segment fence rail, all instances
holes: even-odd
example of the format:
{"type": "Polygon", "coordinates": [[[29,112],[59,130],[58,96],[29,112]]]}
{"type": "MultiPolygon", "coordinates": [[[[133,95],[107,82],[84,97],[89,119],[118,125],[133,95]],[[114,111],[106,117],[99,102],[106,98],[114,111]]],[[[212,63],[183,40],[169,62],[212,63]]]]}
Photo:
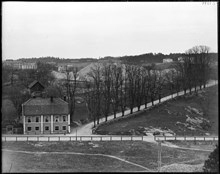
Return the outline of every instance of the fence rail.
{"type": "Polygon", "coordinates": [[[173,141],[177,140],[184,141],[218,141],[218,137],[216,136],[217,137],[206,136],[208,137],[202,136],[154,136],[154,140],[157,141],[168,141],[166,140],[173,141]]]}
{"type": "MultiPolygon", "coordinates": [[[[3,134],[2,139],[3,142],[10,141],[148,141],[146,140],[151,137],[146,136],[121,136],[116,135],[108,136],[110,135],[94,136],[67,136],[69,135],[63,136],[24,136],[26,135],[18,136],[4,136],[3,134]]],[[[217,136],[213,137],[209,137],[195,136],[194,137],[190,136],[154,136],[154,140],[157,141],[173,141],[177,140],[182,141],[218,141],[218,137],[217,136]]]]}
{"type": "Polygon", "coordinates": [[[2,140],[3,142],[10,141],[143,141],[143,136],[2,136],[2,140]]]}

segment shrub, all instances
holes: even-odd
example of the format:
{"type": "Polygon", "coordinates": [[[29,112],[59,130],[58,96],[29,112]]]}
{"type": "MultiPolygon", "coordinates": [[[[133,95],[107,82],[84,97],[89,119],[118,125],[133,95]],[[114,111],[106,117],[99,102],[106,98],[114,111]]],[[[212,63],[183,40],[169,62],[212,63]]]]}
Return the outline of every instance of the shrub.
{"type": "Polygon", "coordinates": [[[211,155],[210,153],[209,157],[205,162],[203,167],[203,171],[206,172],[215,172],[219,173],[219,147],[217,144],[216,147],[212,153],[211,151],[211,155]]]}

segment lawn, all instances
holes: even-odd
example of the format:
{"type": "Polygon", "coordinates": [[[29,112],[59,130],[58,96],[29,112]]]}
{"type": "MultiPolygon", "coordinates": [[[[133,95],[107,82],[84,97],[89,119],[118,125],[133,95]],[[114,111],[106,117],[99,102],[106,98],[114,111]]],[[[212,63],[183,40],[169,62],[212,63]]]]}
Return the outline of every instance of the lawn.
{"type": "MultiPolygon", "coordinates": [[[[157,162],[158,148],[156,144],[139,141],[125,141],[119,142],[2,142],[2,149],[5,149],[17,151],[27,151],[32,153],[32,154],[17,152],[9,152],[3,150],[2,156],[3,164],[2,162],[3,172],[25,172],[97,172],[103,172],[142,171],[146,170],[141,167],[121,161],[116,159],[98,155],[85,155],[69,154],[74,152],[83,153],[112,155],[147,168],[154,171],[157,170],[157,162]],[[64,153],[67,152],[67,154],[55,154],[52,152],[60,152],[64,153]],[[36,153],[38,152],[51,152],[49,153],[36,153]]],[[[177,149],[163,146],[162,149],[162,166],[166,165],[194,160],[191,164],[203,164],[205,159],[207,159],[210,152],[177,149]]]]}
{"type": "Polygon", "coordinates": [[[120,134],[128,134],[145,135],[143,131],[142,132],[139,130],[145,130],[145,128],[157,128],[163,130],[169,130],[173,131],[177,135],[201,136],[208,135],[218,135],[218,86],[213,86],[200,91],[197,96],[194,92],[192,95],[188,94],[184,96],[180,96],[169,101],[164,102],[159,107],[158,105],[151,109],[143,112],[139,114],[132,117],[128,117],[117,121],[106,124],[101,125],[97,128],[96,133],[101,134],[109,134],[113,135],[120,134]],[[199,123],[201,120],[203,123],[199,123]]]}

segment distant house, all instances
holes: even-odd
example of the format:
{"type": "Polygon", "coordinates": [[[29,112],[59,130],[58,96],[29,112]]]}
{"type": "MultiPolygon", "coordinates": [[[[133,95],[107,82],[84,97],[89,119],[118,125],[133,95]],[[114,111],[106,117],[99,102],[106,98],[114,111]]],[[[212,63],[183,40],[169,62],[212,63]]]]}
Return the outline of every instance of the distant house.
{"type": "Polygon", "coordinates": [[[65,133],[69,133],[70,131],[70,116],[69,112],[68,103],[60,98],[56,98],[50,97],[52,98],[33,97],[35,98],[30,98],[29,100],[22,104],[23,127],[23,129],[24,134],[52,134],[65,133]]]}
{"type": "Polygon", "coordinates": [[[41,93],[44,89],[44,86],[38,81],[37,80],[33,81],[28,87],[29,91],[29,93],[34,95],[37,94],[41,93]]]}
{"type": "Polygon", "coordinates": [[[63,72],[73,67],[74,67],[74,65],[70,63],[59,63],[58,66],[58,70],[59,72],[63,72]]]}
{"type": "Polygon", "coordinates": [[[165,58],[167,59],[163,59],[163,63],[172,62],[173,62],[173,59],[169,58],[165,58]]]}
{"type": "Polygon", "coordinates": [[[184,62],[184,58],[182,57],[178,57],[178,61],[180,62],[184,62]]]}

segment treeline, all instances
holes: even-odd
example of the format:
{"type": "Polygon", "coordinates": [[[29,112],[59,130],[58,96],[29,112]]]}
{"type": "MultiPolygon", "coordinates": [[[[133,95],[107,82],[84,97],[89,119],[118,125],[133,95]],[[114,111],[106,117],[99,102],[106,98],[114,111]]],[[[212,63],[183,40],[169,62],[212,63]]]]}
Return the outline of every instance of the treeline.
{"type": "MultiPolygon", "coordinates": [[[[118,58],[124,63],[136,64],[151,63],[162,63],[163,61],[163,59],[170,58],[174,60],[172,61],[177,61],[178,59],[178,57],[186,57],[188,56],[184,53],[171,53],[168,55],[167,55],[160,53],[155,54],[151,53],[149,53],[145,54],[132,56],[125,56],[118,58]]],[[[218,54],[216,53],[209,53],[209,57],[216,61],[218,60],[218,54]]]]}
{"type": "Polygon", "coordinates": [[[70,58],[61,58],[57,57],[47,56],[48,57],[30,58],[22,58],[18,59],[19,61],[28,62],[37,62],[39,61],[43,63],[53,62],[56,63],[71,63],[71,61],[77,61],[81,62],[90,61],[97,61],[97,59],[93,58],[80,58],[76,59],[70,58]]]}
{"type": "MultiPolygon", "coordinates": [[[[119,64],[109,63],[97,64],[88,75],[89,78],[84,79],[86,84],[86,87],[84,92],[84,96],[90,116],[93,119],[94,125],[99,124],[100,117],[104,117],[107,122],[109,114],[113,113],[116,119],[116,113],[120,111],[123,115],[127,107],[132,115],[134,107],[136,107],[140,110],[141,105],[145,104],[145,109],[149,100],[151,101],[153,106],[155,100],[158,99],[161,101],[162,95],[164,89],[169,89],[170,94],[178,93],[182,90],[184,90],[185,94],[188,89],[191,95],[192,88],[195,88],[195,92],[197,92],[198,88],[206,87],[207,82],[210,78],[212,60],[209,53],[209,47],[205,46],[196,46],[186,51],[184,62],[176,62],[175,67],[169,71],[157,70],[152,65],[148,66],[133,65],[127,64],[119,64]]],[[[169,95],[167,91],[165,95],[169,95]]]]}

